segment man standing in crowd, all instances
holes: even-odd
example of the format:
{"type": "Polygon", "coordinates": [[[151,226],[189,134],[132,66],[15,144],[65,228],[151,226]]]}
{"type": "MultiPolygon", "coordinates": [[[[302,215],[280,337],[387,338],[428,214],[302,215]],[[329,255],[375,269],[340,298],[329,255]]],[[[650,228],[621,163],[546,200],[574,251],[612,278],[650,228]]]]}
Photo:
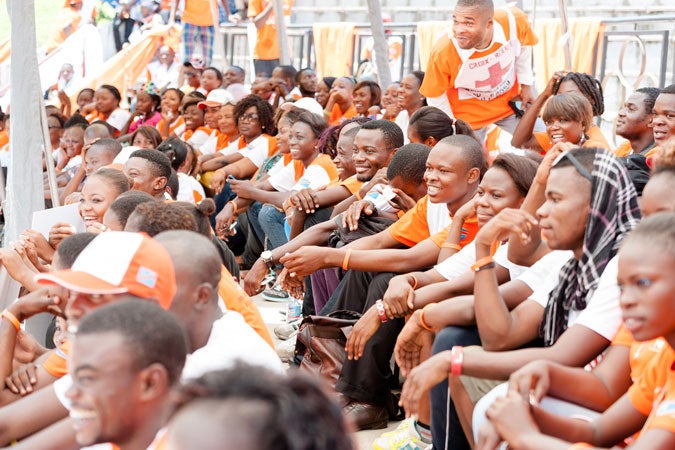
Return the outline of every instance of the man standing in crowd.
{"type": "MultiPolygon", "coordinates": [[[[432,51],[420,91],[426,97],[429,105],[438,107],[451,116],[467,121],[476,132],[479,139],[484,138],[486,125],[495,124],[512,133],[518,121],[520,109],[525,108],[534,101],[532,62],[532,46],[537,43],[537,39],[529,24],[527,16],[516,8],[494,9],[493,0],[458,0],[453,15],[452,35],[448,34],[439,39],[432,51]],[[517,106],[518,95],[523,104],[517,106]]],[[[543,124],[534,128],[543,132],[543,124]]]]}

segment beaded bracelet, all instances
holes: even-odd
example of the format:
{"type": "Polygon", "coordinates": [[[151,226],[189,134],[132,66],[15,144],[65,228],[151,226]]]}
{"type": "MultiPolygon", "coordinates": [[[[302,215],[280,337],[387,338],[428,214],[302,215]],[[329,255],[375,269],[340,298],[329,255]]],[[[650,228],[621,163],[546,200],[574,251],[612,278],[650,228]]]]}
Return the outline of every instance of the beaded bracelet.
{"type": "Polygon", "coordinates": [[[377,312],[379,316],[382,323],[384,323],[388,320],[382,300],[377,300],[375,304],[377,312]]]}

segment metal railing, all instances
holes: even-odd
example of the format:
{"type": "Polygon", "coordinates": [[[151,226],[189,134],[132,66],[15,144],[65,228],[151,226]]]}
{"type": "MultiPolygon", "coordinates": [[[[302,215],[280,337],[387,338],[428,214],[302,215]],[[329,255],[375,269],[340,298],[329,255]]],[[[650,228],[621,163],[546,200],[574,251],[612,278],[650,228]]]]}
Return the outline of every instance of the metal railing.
{"type": "MultiPolygon", "coordinates": [[[[675,46],[673,30],[675,14],[602,19],[607,28],[601,41],[594,43],[594,74],[606,84],[612,77],[616,77],[625,89],[637,88],[641,83],[662,87],[675,81],[675,46]],[[632,42],[636,45],[637,53],[630,50],[632,42]],[[631,63],[625,64],[630,57],[631,63]],[[633,72],[639,66],[639,72],[633,72]],[[615,60],[620,65],[614,66],[615,60]]],[[[389,37],[401,39],[402,55],[399,66],[392,75],[392,79],[400,79],[407,73],[419,69],[419,50],[416,35],[416,23],[391,23],[384,25],[389,37]]],[[[228,65],[238,65],[244,67],[250,66],[247,33],[244,25],[225,25],[219,29],[225,44],[222,59],[228,65]]],[[[307,25],[291,24],[288,28],[291,62],[296,67],[314,67],[315,63],[314,45],[312,27],[307,25]]],[[[369,23],[358,23],[356,27],[356,32],[353,44],[352,74],[356,73],[366,41],[372,38],[369,23]]]]}

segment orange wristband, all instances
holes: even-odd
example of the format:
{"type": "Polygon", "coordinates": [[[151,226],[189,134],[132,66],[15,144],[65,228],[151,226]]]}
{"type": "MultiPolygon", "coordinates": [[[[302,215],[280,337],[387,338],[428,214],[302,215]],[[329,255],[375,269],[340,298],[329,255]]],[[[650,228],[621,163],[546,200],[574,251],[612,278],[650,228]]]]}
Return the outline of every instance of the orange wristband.
{"type": "Polygon", "coordinates": [[[417,285],[418,285],[418,281],[414,275],[410,274],[409,276],[412,278],[414,283],[413,282],[412,288],[413,290],[416,289],[417,285]]]}
{"type": "Polygon", "coordinates": [[[342,265],[342,269],[346,271],[349,270],[348,266],[350,257],[352,252],[352,249],[347,249],[344,257],[342,265]]]}
{"type": "Polygon", "coordinates": [[[494,262],[492,256],[487,256],[477,260],[471,267],[471,271],[477,272],[481,270],[482,268],[491,264],[494,262]]]}
{"type": "Polygon", "coordinates": [[[233,207],[233,214],[236,214],[238,210],[238,208],[236,202],[233,200],[229,201],[227,203],[232,205],[233,207]]]}
{"type": "Polygon", "coordinates": [[[12,313],[6,309],[0,314],[0,317],[4,318],[10,321],[11,324],[15,327],[16,331],[20,331],[21,327],[20,323],[16,316],[12,313]]]}
{"type": "Polygon", "coordinates": [[[445,242],[443,244],[442,242],[441,248],[449,248],[459,251],[463,248],[458,244],[457,244],[445,242]]]}
{"type": "Polygon", "coordinates": [[[420,324],[425,330],[433,332],[435,330],[427,324],[424,319],[424,315],[428,307],[431,307],[432,305],[436,305],[436,303],[430,303],[426,305],[425,305],[421,312],[420,317],[420,324]]]}
{"type": "Polygon", "coordinates": [[[576,443],[571,446],[570,446],[568,450],[578,450],[582,449],[593,448],[593,446],[587,443],[576,443]]]}
{"type": "Polygon", "coordinates": [[[360,190],[359,190],[354,194],[357,200],[362,200],[362,197],[360,193],[360,190]]]}

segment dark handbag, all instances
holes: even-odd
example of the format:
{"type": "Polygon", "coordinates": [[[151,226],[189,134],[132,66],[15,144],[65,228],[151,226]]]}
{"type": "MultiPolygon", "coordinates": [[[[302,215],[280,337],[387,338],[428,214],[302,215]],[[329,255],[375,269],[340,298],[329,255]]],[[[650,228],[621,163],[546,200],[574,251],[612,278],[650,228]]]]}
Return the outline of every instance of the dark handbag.
{"type": "Polygon", "coordinates": [[[351,311],[335,311],[327,316],[309,316],[304,318],[299,327],[295,352],[296,358],[303,357],[298,369],[319,376],[334,387],[340,374],[346,355],[345,348],[347,337],[353,326],[362,315],[351,311]]]}

